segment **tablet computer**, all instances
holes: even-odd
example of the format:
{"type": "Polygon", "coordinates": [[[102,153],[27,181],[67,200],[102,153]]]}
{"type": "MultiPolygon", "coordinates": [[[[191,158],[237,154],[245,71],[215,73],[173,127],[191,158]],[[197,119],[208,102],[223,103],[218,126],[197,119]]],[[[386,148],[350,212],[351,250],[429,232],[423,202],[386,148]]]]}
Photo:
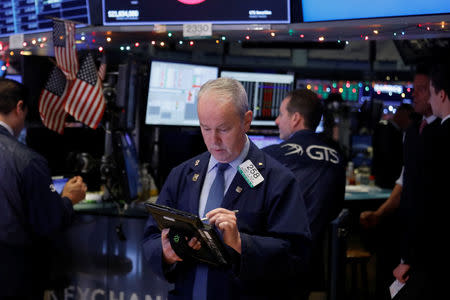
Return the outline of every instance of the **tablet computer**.
{"type": "Polygon", "coordinates": [[[52,177],[52,182],[55,189],[58,193],[59,194],[61,194],[65,185],[69,179],[69,178],[64,177],[60,176],[56,176],[52,177]]]}
{"type": "Polygon", "coordinates": [[[197,215],[155,203],[146,202],[145,207],[157,222],[158,226],[161,230],[165,228],[170,228],[169,237],[172,247],[179,257],[184,259],[188,257],[215,266],[225,266],[230,264],[230,260],[229,255],[222,240],[214,227],[208,224],[203,223],[197,215]],[[187,242],[194,236],[201,242],[201,247],[198,251],[187,246],[187,242]]]}

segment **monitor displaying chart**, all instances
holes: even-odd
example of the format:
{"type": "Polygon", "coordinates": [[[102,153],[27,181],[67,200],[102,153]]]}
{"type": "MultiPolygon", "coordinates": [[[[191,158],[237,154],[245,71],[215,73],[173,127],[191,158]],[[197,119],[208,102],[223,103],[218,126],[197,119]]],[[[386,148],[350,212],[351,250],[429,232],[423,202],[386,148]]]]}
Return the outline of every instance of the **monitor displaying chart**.
{"type": "Polygon", "coordinates": [[[200,65],[159,61],[152,61],[151,66],[150,79],[146,114],[145,123],[151,125],[167,125],[190,126],[198,126],[199,122],[197,112],[197,96],[201,86],[209,80],[218,78],[218,67],[200,65]]]}
{"type": "Polygon", "coordinates": [[[228,77],[236,79],[242,83],[248,95],[249,109],[253,111],[253,117],[252,126],[274,126],[276,117],[278,116],[279,108],[283,99],[294,87],[294,74],[277,74],[267,73],[245,72],[223,71],[221,73],[221,77],[228,77]]]}
{"type": "Polygon", "coordinates": [[[32,0],[21,1],[13,0],[2,0],[0,3],[0,37],[6,37],[13,34],[51,31],[53,24],[51,18],[56,18],[75,21],[84,24],[90,24],[89,7],[89,0],[32,0]]]}

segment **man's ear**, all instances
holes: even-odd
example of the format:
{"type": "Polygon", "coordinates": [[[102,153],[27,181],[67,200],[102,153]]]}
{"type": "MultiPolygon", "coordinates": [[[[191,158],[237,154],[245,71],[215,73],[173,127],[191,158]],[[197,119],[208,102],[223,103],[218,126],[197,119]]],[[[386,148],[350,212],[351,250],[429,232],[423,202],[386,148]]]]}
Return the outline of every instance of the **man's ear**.
{"type": "Polygon", "coordinates": [[[292,114],[291,119],[291,120],[293,127],[294,128],[298,127],[299,124],[303,121],[303,117],[302,116],[299,112],[296,112],[292,114]]]}
{"type": "Polygon", "coordinates": [[[17,112],[21,111],[23,112],[25,108],[24,102],[23,100],[19,100],[16,105],[16,108],[17,112]]]}
{"type": "Polygon", "coordinates": [[[250,128],[252,119],[253,117],[253,112],[250,110],[246,112],[244,116],[244,126],[245,132],[248,132],[250,128]]]}
{"type": "Polygon", "coordinates": [[[441,101],[442,102],[446,101],[446,99],[449,95],[446,93],[444,89],[443,89],[439,91],[438,94],[441,101]]]}

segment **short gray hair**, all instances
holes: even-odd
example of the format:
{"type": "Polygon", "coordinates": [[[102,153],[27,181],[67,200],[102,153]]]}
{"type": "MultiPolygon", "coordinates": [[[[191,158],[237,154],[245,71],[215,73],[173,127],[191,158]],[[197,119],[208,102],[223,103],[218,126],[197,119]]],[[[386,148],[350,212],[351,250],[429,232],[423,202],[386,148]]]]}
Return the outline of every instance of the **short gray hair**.
{"type": "Polygon", "coordinates": [[[199,100],[206,92],[213,91],[228,101],[231,101],[234,105],[242,120],[245,114],[248,110],[248,101],[247,94],[243,86],[240,82],[236,80],[231,78],[222,77],[216,79],[207,81],[200,89],[198,96],[199,100]]]}

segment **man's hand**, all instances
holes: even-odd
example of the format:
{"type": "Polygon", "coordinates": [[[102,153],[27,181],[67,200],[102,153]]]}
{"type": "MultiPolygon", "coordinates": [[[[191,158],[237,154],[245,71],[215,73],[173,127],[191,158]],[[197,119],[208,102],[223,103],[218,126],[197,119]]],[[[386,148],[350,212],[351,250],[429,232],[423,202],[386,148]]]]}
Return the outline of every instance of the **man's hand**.
{"type": "Polygon", "coordinates": [[[409,279],[409,277],[408,273],[410,269],[410,265],[406,264],[400,264],[393,270],[393,274],[394,276],[399,282],[404,283],[409,279]]]}
{"type": "Polygon", "coordinates": [[[223,235],[223,239],[226,244],[231,247],[239,253],[241,253],[241,241],[240,234],[238,230],[237,223],[236,213],[232,211],[222,208],[217,208],[207,213],[206,216],[209,220],[209,223],[216,226],[221,231],[223,235]]]}
{"type": "Polygon", "coordinates": [[[362,211],[360,215],[360,224],[366,229],[374,228],[374,227],[378,225],[379,221],[379,217],[376,212],[372,211],[362,211]]]}
{"type": "MultiPolygon", "coordinates": [[[[163,257],[164,261],[168,264],[173,264],[179,261],[183,261],[175,252],[171,246],[170,241],[168,236],[169,232],[170,229],[166,228],[162,230],[161,236],[161,240],[163,253],[163,257]]],[[[201,247],[201,243],[197,240],[198,239],[194,237],[188,242],[188,246],[195,250],[199,250],[201,247]]]]}
{"type": "Polygon", "coordinates": [[[61,195],[70,199],[73,205],[74,205],[81,201],[85,199],[87,188],[86,184],[83,181],[82,177],[78,176],[76,176],[68,180],[64,187],[61,195]]]}

